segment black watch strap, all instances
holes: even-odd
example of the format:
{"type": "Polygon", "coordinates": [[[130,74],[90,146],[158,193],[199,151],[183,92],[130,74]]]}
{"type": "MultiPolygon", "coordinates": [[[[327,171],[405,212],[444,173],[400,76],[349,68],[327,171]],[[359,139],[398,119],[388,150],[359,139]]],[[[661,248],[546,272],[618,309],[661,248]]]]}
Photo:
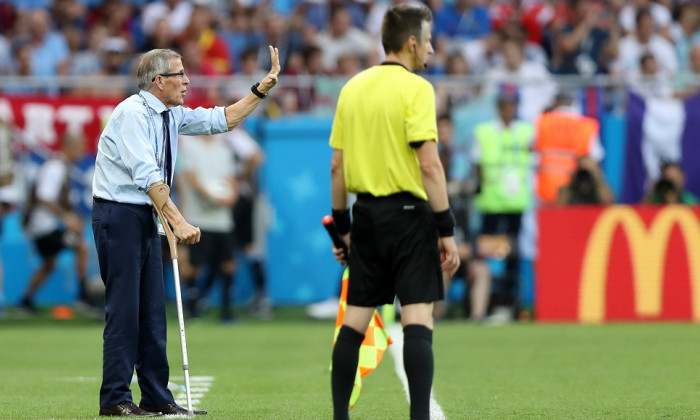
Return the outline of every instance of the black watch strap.
{"type": "Polygon", "coordinates": [[[260,82],[258,82],[251,86],[251,92],[261,99],[265,99],[267,96],[268,95],[261,92],[257,89],[260,84],[260,82]]]}

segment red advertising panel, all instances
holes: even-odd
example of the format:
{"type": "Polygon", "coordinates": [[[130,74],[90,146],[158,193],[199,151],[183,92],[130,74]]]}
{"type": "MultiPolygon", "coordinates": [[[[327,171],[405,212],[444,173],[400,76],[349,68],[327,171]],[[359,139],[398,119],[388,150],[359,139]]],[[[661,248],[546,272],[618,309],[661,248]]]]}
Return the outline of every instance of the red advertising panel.
{"type": "Polygon", "coordinates": [[[538,212],[539,232],[539,253],[535,265],[536,275],[535,306],[537,319],[541,321],[577,321],[591,323],[610,321],[643,321],[700,320],[700,208],[676,205],[672,206],[630,206],[582,207],[542,209],[538,212]]]}
{"type": "MultiPolygon", "coordinates": [[[[66,131],[82,133],[86,136],[88,153],[94,153],[103,126],[116,106],[123,98],[101,98],[60,96],[56,97],[36,96],[0,96],[0,120],[14,124],[19,131],[20,137],[25,146],[31,149],[57,149],[61,138],[66,131]]],[[[188,102],[187,106],[192,107],[202,105],[198,103],[192,104],[188,102]]]]}
{"type": "Polygon", "coordinates": [[[54,98],[42,96],[33,97],[27,96],[0,96],[0,119],[14,124],[20,131],[22,141],[30,148],[39,148],[56,149],[59,145],[61,136],[67,131],[81,132],[85,134],[89,152],[94,152],[103,124],[121,99],[87,98],[63,96],[54,98]]]}

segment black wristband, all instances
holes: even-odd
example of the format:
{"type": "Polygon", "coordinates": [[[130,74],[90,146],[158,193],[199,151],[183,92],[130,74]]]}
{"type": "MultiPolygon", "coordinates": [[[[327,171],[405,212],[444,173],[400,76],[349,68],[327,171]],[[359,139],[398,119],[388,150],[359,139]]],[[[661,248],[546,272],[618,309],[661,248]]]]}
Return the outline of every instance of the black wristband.
{"type": "Polygon", "coordinates": [[[338,210],[332,209],[332,216],[338,232],[340,235],[344,235],[350,232],[351,219],[350,218],[350,213],[348,209],[338,210]]]}
{"type": "Polygon", "coordinates": [[[260,84],[260,82],[258,82],[251,86],[251,92],[261,99],[265,99],[267,96],[268,95],[261,92],[257,89],[260,84]]]}
{"type": "Polygon", "coordinates": [[[436,229],[440,237],[445,237],[454,236],[454,229],[456,224],[454,215],[449,208],[445,210],[440,212],[434,212],[433,214],[435,222],[436,229]]]}

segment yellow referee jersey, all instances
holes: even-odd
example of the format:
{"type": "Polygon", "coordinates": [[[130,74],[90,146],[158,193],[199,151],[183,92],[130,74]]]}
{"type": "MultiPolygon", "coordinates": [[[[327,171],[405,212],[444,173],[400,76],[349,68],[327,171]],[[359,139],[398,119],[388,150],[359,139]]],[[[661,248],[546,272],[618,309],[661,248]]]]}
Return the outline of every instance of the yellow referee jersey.
{"type": "Polygon", "coordinates": [[[332,148],[343,150],[344,174],[347,191],[354,193],[369,193],[375,196],[384,196],[402,192],[411,192],[414,196],[427,200],[428,198],[423,185],[416,150],[409,144],[422,141],[437,141],[437,127],[435,109],[435,95],[432,85],[425,79],[409,71],[401,65],[392,63],[374,66],[357,74],[344,86],[340,94],[329,143],[332,148]]]}

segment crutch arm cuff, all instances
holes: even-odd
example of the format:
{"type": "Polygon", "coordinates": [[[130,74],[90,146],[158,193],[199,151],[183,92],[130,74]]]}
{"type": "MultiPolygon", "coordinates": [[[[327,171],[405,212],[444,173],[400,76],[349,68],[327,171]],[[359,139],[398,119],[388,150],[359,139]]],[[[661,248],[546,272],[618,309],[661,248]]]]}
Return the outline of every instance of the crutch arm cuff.
{"type": "Polygon", "coordinates": [[[165,216],[165,210],[166,206],[170,200],[169,192],[170,192],[168,185],[161,182],[157,182],[151,186],[147,192],[147,194],[151,200],[165,232],[170,251],[170,255],[173,260],[178,258],[177,251],[177,239],[172,230],[169,222],[165,216]]]}

